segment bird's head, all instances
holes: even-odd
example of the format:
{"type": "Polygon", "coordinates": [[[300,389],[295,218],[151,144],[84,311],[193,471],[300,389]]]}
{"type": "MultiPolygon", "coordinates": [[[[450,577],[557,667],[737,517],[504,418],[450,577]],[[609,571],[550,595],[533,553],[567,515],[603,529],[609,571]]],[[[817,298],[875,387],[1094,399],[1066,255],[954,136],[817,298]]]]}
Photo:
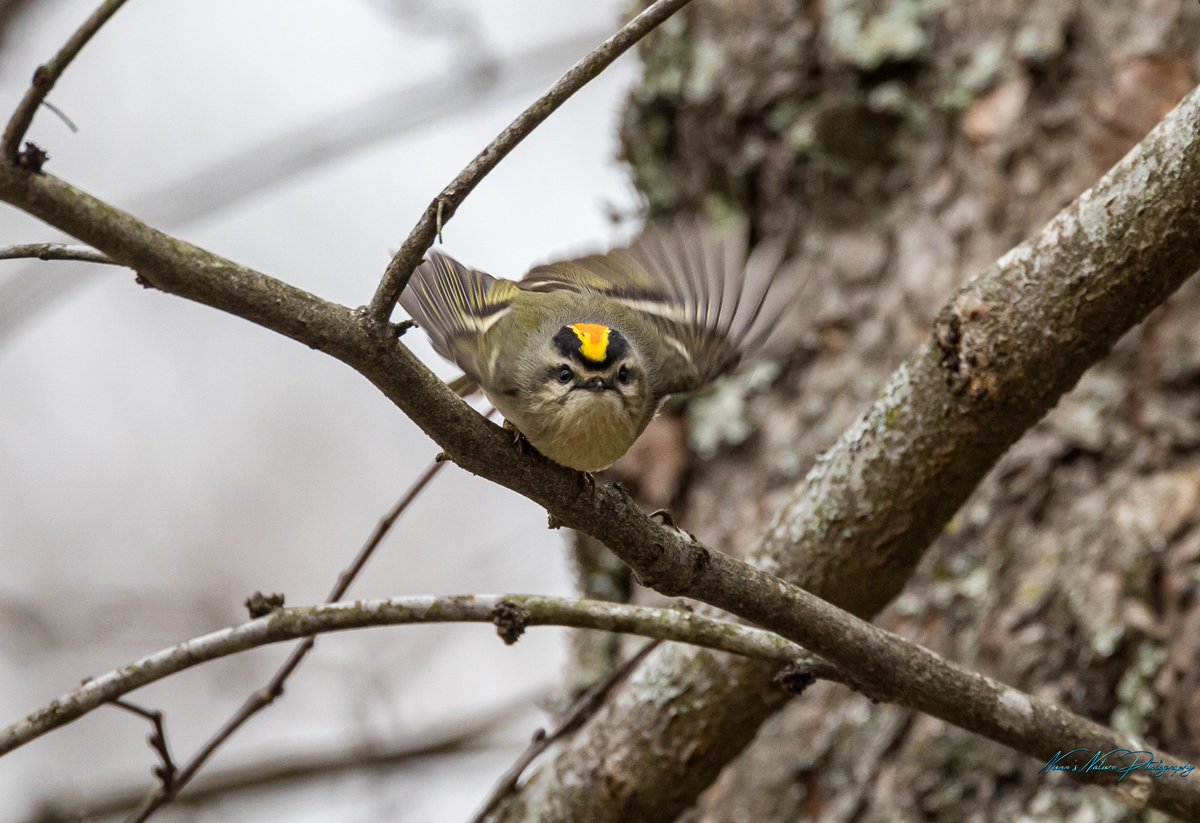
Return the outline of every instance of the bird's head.
{"type": "Polygon", "coordinates": [[[618,456],[629,447],[653,414],[651,384],[644,359],[634,344],[616,328],[592,322],[576,322],[559,327],[554,325],[532,341],[532,349],[525,361],[518,391],[522,397],[522,418],[515,423],[543,453],[567,465],[576,464],[553,453],[558,445],[567,450],[582,448],[584,444],[618,456]]]}
{"type": "Polygon", "coordinates": [[[555,331],[545,350],[544,367],[540,377],[540,394],[545,400],[562,407],[584,410],[602,403],[616,408],[641,409],[640,397],[647,392],[646,374],[638,352],[621,332],[605,325],[581,322],[563,326],[555,331]]]}

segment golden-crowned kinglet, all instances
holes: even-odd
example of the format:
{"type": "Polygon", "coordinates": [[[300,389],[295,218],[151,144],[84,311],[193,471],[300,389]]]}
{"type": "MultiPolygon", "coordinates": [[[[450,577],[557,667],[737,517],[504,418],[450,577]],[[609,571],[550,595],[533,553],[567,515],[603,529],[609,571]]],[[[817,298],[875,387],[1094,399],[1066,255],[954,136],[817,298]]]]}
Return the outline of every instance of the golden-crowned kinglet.
{"type": "Polygon", "coordinates": [[[747,259],[745,233],[740,227],[723,232],[697,222],[650,226],[627,248],[537,267],[518,282],[494,278],[434,251],[416,270],[400,304],[428,334],[436,351],[464,370],[457,389],[465,396],[478,386],[504,417],[544,455],[562,465],[586,472],[605,469],[622,456],[646,427],[667,395],[695,390],[736,366],[744,353],[763,344],[790,301],[771,293],[783,258],[783,242],[761,243],[747,259]]]}

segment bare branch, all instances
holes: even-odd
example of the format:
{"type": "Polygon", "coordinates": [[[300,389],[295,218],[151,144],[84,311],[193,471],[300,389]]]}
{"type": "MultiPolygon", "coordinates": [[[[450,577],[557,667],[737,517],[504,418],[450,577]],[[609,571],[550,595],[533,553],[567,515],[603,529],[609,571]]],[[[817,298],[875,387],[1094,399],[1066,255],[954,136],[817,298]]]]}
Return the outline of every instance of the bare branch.
{"type": "MultiPolygon", "coordinates": [[[[157,809],[169,802],[189,783],[216,751],[252,717],[273,703],[283,692],[285,684],[314,646],[316,640],[310,635],[297,646],[271,678],[266,685],[250,694],[241,706],[200,748],[182,767],[171,782],[163,781],[156,791],[148,795],[132,816],[131,820],[145,820],[157,809]]],[[[436,461],[430,465],[380,521],[349,566],[341,571],[325,602],[332,603],[340,600],[374,553],[399,517],[408,509],[445,465],[443,461],[436,461]]]]}
{"type": "MultiPolygon", "coordinates": [[[[816,467],[796,494],[803,504],[786,509],[769,538],[778,551],[799,545],[825,559],[830,547],[860,547],[832,558],[828,574],[853,575],[858,611],[898,588],[927,543],[996,458],[1134,324],[1178,287],[1200,264],[1200,93],[1194,90],[1140,145],[1042,231],[961,290],[943,312],[936,334],[897,371],[884,397],[816,467]]],[[[0,196],[137,270],[151,285],[241,316],[329,353],[361,372],[465,468],[508,486],[546,507],[559,523],[595,535],[632,566],[643,582],[666,594],[695,597],[793,639],[853,675],[855,684],[871,696],[919,709],[1043,759],[1055,755],[1065,737],[1078,746],[1104,750],[1129,743],[1095,724],[950,664],[757,569],[695,542],[652,521],[617,487],[580,488],[576,475],[536,455],[514,455],[509,437],[461,402],[378,322],[156,231],[53,177],[9,166],[0,168],[0,196]]],[[[1200,818],[1200,790],[1183,781],[1156,781],[1147,788],[1147,804],[1183,817],[1200,818]]]]}
{"type": "Polygon", "coordinates": [[[111,701],[111,704],[143,718],[151,723],[152,731],[147,741],[159,760],[159,765],[154,768],[154,775],[161,783],[165,789],[170,790],[173,786],[177,773],[177,768],[171,755],[167,740],[163,713],[158,710],[150,710],[129,701],[119,698],[111,701]]]}
{"type": "Polygon", "coordinates": [[[575,732],[598,710],[611,691],[626,679],[662,641],[654,640],[641,649],[627,661],[616,667],[601,681],[585,692],[576,700],[553,730],[548,733],[543,729],[538,729],[530,743],[510,768],[502,775],[472,818],[470,823],[480,823],[509,795],[514,791],[521,776],[534,761],[557,741],[575,732]]]}
{"type": "MultiPolygon", "coordinates": [[[[293,751],[275,760],[240,763],[223,768],[209,768],[173,800],[174,805],[195,806],[218,799],[224,800],[239,792],[274,788],[347,774],[361,775],[369,769],[392,770],[416,760],[433,756],[478,751],[488,747],[485,737],[503,727],[520,709],[534,705],[545,695],[535,693],[467,717],[459,718],[451,725],[422,732],[396,744],[298,754],[293,751]]],[[[68,799],[46,799],[35,817],[25,823],[67,823],[71,821],[101,819],[129,812],[145,800],[145,789],[139,786],[113,789],[103,793],[100,798],[84,804],[68,799]]]]}
{"type": "Polygon", "coordinates": [[[51,60],[37,68],[33,76],[31,85],[10,118],[0,139],[0,154],[8,164],[16,164],[18,157],[18,148],[29,128],[38,109],[66,68],[107,21],[124,5],[125,0],[105,0],[73,34],[51,60]]]}
{"type": "MultiPolygon", "coordinates": [[[[434,460],[390,510],[380,519],[368,540],[349,566],[340,573],[333,587],[325,599],[327,603],[336,602],[342,598],[397,520],[410,506],[444,467],[447,462],[434,460]]],[[[490,417],[495,411],[489,411],[487,416],[490,417]]]]}
{"type": "Polygon", "coordinates": [[[78,127],[72,119],[61,109],[47,100],[43,100],[42,105],[60,119],[67,128],[73,133],[78,133],[78,127]]]}
{"type": "MultiPolygon", "coordinates": [[[[1150,747],[1044,701],[952,664],[933,652],[907,642],[730,557],[711,551],[709,561],[755,596],[764,598],[792,635],[810,635],[827,660],[814,659],[800,647],[772,633],[679,610],[522,595],[500,596],[410,597],[277,610],[268,616],[182,643],[95,678],[0,732],[0,754],[7,753],[137,688],[200,663],[262,645],[312,634],[378,625],[456,622],[494,622],[508,640],[533,625],[556,625],[607,630],[681,642],[782,663],[801,662],[810,676],[839,681],[877,700],[915,708],[1044,760],[1068,748],[1139,751],[1150,747]]],[[[1153,781],[1143,785],[1150,805],[1171,813],[1194,817],[1200,810],[1200,786],[1188,781],[1153,781]]],[[[1071,776],[1116,787],[1104,774],[1082,773],[1071,776]]],[[[133,816],[147,815],[158,807],[146,804],[133,816]]],[[[1162,755],[1168,764],[1183,764],[1183,759],[1162,755]]]]}
{"type": "Polygon", "coordinates": [[[527,136],[574,94],[598,75],[617,58],[691,0],[657,0],[651,6],[639,14],[571,68],[553,87],[524,111],[491,142],[431,203],[389,264],[370,305],[370,314],[378,323],[386,322],[410,276],[445,224],[478,183],[527,136]]]}
{"type": "Polygon", "coordinates": [[[6,754],[140,687],[205,662],[269,644],[331,632],[375,626],[440,623],[495,623],[498,610],[519,609],[523,626],[560,626],[597,629],[689,643],[742,655],[786,663],[801,660],[812,665],[820,677],[835,678],[835,669],[814,659],[795,644],[769,632],[676,609],[666,609],[593,601],[522,595],[467,595],[459,596],[414,596],[280,609],[264,617],[198,637],[154,653],[88,681],[0,732],[0,755],[6,754]]]}
{"type": "Polygon", "coordinates": [[[38,243],[0,246],[0,260],[25,259],[36,259],[46,261],[78,261],[112,265],[121,265],[102,253],[90,247],[57,243],[38,243]]]}
{"type": "MultiPolygon", "coordinates": [[[[932,335],[892,374],[876,403],[819,458],[806,478],[790,492],[750,560],[862,617],[877,613],[903,588],[927,548],[1002,454],[1136,323],[1200,268],[1200,105],[1200,95],[1194,90],[1120,162],[1038,231],[958,290],[939,312],[932,335]]],[[[596,747],[573,744],[523,787],[510,821],[530,807],[544,811],[543,821],[674,820],[783,701],[768,699],[770,674],[741,659],[724,671],[720,700],[744,700],[745,712],[717,722],[682,710],[671,729],[672,743],[693,746],[705,756],[669,764],[643,745],[646,724],[638,722],[636,697],[592,727],[593,739],[627,773],[639,776],[636,793],[611,780],[612,771],[596,767],[596,747]]],[[[693,657],[681,653],[655,667],[655,688],[687,696],[699,683],[712,686],[693,657]]]]}
{"type": "MultiPolygon", "coordinates": [[[[590,31],[537,45],[500,59],[478,54],[446,73],[424,81],[403,83],[369,98],[299,123],[290,123],[284,131],[247,144],[218,159],[165,184],[157,190],[132,200],[133,211],[151,217],[158,225],[175,228],[243,200],[284,181],[297,178],[329,162],[402,134],[407,133],[487,100],[533,90],[565,62],[602,36],[590,31]]],[[[58,272],[40,278],[20,278],[19,273],[10,283],[0,285],[0,344],[21,326],[29,323],[41,310],[82,283],[81,279],[58,272]]]]}

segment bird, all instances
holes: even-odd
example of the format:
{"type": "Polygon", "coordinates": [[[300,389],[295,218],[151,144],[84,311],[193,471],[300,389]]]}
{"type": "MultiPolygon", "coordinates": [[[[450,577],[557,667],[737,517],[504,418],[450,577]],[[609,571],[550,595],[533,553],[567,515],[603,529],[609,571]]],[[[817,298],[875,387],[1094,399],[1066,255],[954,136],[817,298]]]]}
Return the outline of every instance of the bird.
{"type": "Polygon", "coordinates": [[[651,223],[626,247],[534,267],[519,281],[496,278],[435,250],[417,267],[399,303],[428,335],[435,352],[457,365],[465,374],[450,385],[464,397],[479,389],[513,428],[550,461],[588,474],[608,468],[630,448],[670,395],[692,392],[735,369],[745,356],[762,348],[800,292],[784,273],[786,241],[781,237],[762,242],[749,251],[744,221],[731,221],[720,228],[702,219],[651,223]]]}

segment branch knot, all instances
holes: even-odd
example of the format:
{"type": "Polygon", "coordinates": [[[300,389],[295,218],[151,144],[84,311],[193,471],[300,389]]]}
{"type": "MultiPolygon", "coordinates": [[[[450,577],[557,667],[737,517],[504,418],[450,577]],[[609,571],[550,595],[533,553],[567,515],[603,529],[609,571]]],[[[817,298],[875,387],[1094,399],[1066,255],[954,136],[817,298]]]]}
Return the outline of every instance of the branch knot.
{"type": "Polygon", "coordinates": [[[501,600],[494,609],[492,615],[492,621],[495,625],[498,635],[506,645],[513,645],[521,637],[528,625],[531,616],[528,610],[517,604],[507,600],[501,600]]]}
{"type": "Polygon", "coordinates": [[[41,173],[45,163],[49,158],[48,153],[31,141],[26,141],[24,149],[17,154],[16,161],[16,166],[34,173],[41,173]]]}
{"type": "Polygon", "coordinates": [[[285,603],[285,596],[281,593],[274,593],[266,596],[260,591],[256,591],[245,600],[244,604],[251,618],[255,619],[263,617],[275,611],[283,608],[285,603]]]}
{"type": "Polygon", "coordinates": [[[795,662],[789,662],[777,672],[773,679],[774,684],[783,691],[791,695],[800,695],[810,686],[815,683],[817,678],[810,668],[806,665],[795,662]]]}

